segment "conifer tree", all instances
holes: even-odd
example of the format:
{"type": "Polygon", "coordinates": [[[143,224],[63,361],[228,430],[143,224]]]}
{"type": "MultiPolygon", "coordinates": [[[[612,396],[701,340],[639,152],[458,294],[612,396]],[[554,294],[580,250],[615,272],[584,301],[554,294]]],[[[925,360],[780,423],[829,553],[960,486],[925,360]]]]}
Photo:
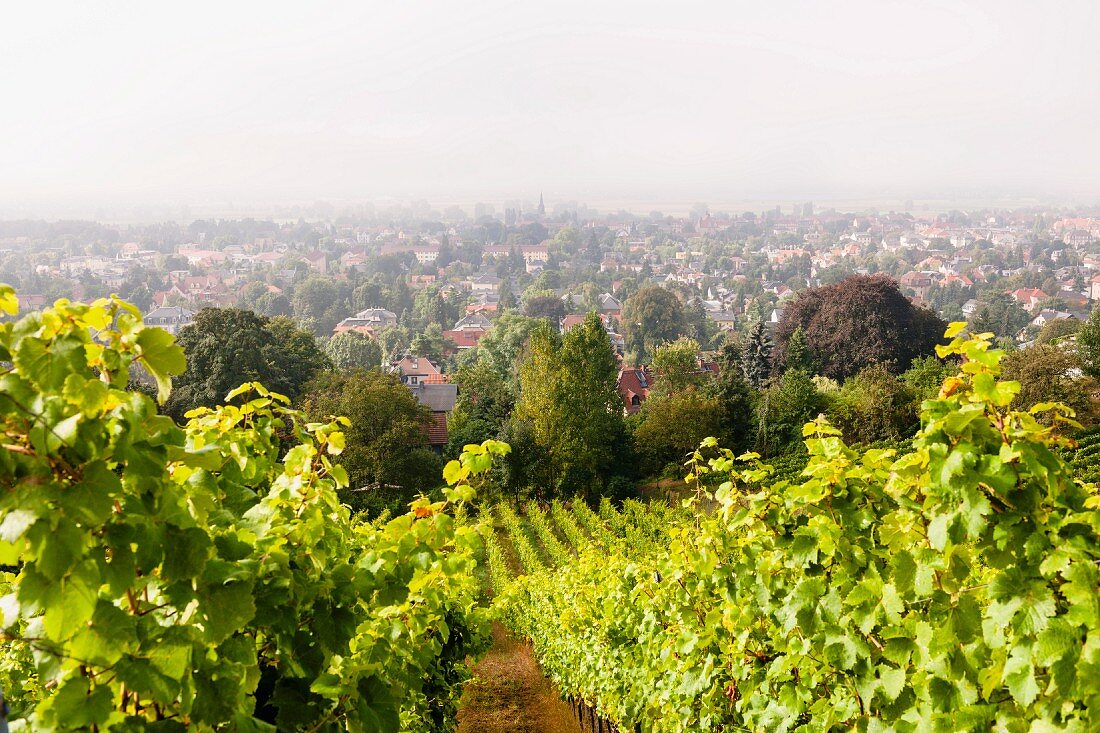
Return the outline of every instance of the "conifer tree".
{"type": "Polygon", "coordinates": [[[727,343],[719,352],[717,358],[720,373],[708,386],[708,393],[720,401],[723,409],[721,433],[729,446],[735,450],[745,449],[753,443],[755,426],[753,396],[744,376],[740,351],[735,344],[727,343]]]}
{"type": "Polygon", "coordinates": [[[811,358],[808,351],[804,332],[799,325],[792,334],[788,342],[785,367],[789,370],[798,369],[809,373],[813,373],[814,369],[811,358]]]}
{"type": "Polygon", "coordinates": [[[517,300],[508,282],[503,282],[500,287],[499,294],[499,307],[502,311],[506,310],[515,309],[518,305],[517,300]]]}
{"type": "Polygon", "coordinates": [[[742,367],[747,381],[754,389],[760,389],[770,376],[771,366],[772,342],[765,323],[761,321],[757,321],[750,331],[744,347],[742,358],[742,367]]]}

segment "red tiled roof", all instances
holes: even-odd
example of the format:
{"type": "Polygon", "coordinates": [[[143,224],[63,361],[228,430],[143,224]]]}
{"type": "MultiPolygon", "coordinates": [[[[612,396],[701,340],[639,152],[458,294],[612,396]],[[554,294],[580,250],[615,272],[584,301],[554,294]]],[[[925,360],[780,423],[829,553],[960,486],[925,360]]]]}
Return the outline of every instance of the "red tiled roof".
{"type": "Polygon", "coordinates": [[[650,381],[649,375],[639,368],[624,367],[620,372],[617,383],[617,387],[623,399],[625,408],[628,413],[638,412],[640,405],[648,396],[650,381]],[[634,396],[638,398],[639,405],[632,404],[634,396]]]}
{"type": "Polygon", "coordinates": [[[1019,302],[1039,301],[1045,299],[1047,296],[1042,290],[1034,288],[1021,288],[1009,293],[1013,298],[1019,302]]]}
{"type": "Polygon", "coordinates": [[[570,314],[565,316],[561,323],[561,328],[563,332],[567,331],[576,326],[584,323],[586,316],[577,314],[570,314]]]}
{"type": "Polygon", "coordinates": [[[440,371],[431,361],[423,357],[404,356],[401,360],[394,365],[398,369],[402,375],[407,376],[413,375],[420,376],[439,375],[440,371]]]}
{"type": "Polygon", "coordinates": [[[486,332],[479,329],[465,329],[463,330],[450,330],[442,332],[444,337],[454,342],[457,348],[471,348],[477,344],[480,339],[486,332]]]}
{"type": "Polygon", "coordinates": [[[446,412],[432,412],[428,422],[424,427],[424,431],[428,439],[428,443],[433,446],[442,446],[448,443],[449,437],[446,412]]]}
{"type": "Polygon", "coordinates": [[[948,274],[944,279],[944,284],[949,284],[954,282],[958,282],[967,287],[973,286],[973,281],[968,277],[964,275],[948,274]]]}
{"type": "Polygon", "coordinates": [[[720,364],[716,361],[704,359],[700,359],[699,365],[700,367],[700,373],[709,374],[716,376],[720,374],[720,364]]]}

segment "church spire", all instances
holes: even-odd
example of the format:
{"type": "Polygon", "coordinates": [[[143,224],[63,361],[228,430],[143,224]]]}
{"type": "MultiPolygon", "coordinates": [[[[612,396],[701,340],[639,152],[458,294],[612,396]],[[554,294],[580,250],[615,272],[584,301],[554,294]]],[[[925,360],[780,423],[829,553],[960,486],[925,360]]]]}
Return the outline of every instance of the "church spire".
{"type": "Polygon", "coordinates": [[[545,207],[544,200],[542,192],[540,192],[540,199],[538,207],[538,214],[540,218],[545,216],[545,207]]]}

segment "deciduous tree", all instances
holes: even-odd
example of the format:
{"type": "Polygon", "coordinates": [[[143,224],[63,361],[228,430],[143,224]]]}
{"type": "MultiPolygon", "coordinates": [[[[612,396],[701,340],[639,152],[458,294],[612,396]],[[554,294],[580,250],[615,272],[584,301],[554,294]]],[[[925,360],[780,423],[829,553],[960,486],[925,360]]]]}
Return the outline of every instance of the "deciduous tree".
{"type": "Polygon", "coordinates": [[[271,390],[294,399],[300,394],[301,387],[318,372],[330,367],[328,359],[310,334],[299,329],[286,317],[267,319],[252,312],[235,309],[206,308],[197,314],[193,323],[182,329],[177,340],[187,354],[187,370],[179,377],[165,411],[177,419],[194,407],[219,405],[228,392],[246,381],[259,381],[271,390]]]}
{"type": "Polygon", "coordinates": [[[825,399],[817,390],[811,377],[805,372],[798,370],[789,370],[781,378],[764,390],[757,401],[758,434],[757,439],[758,450],[765,455],[775,455],[789,451],[802,449],[802,427],[817,417],[826,407],[825,399]]]}
{"type": "Polygon", "coordinates": [[[477,351],[478,360],[485,363],[496,372],[501,379],[510,382],[515,382],[517,370],[517,361],[528,340],[540,326],[541,321],[511,312],[501,314],[492,327],[478,342],[477,351]]]}
{"type": "Polygon", "coordinates": [[[721,401],[692,387],[685,391],[654,396],[646,400],[637,416],[633,434],[635,452],[641,460],[643,475],[655,475],[671,463],[682,465],[686,455],[695,450],[701,441],[708,436],[724,437],[725,410],[721,401]]]}
{"type": "Polygon", "coordinates": [[[1077,353],[1081,361],[1081,367],[1087,374],[1095,378],[1100,378],[1100,307],[1093,309],[1077,336],[1076,341],[1077,353]]]}
{"type": "Polygon", "coordinates": [[[258,297],[254,305],[254,309],[258,314],[269,317],[280,316],[289,316],[293,313],[293,309],[289,299],[284,293],[265,292],[258,297]]]}
{"type": "Polygon", "coordinates": [[[448,419],[449,437],[448,453],[457,456],[465,445],[484,442],[489,439],[499,439],[505,430],[515,404],[515,394],[510,382],[503,377],[486,361],[480,361],[462,367],[455,376],[459,389],[459,396],[454,410],[448,419]]]}
{"type": "Polygon", "coordinates": [[[319,333],[329,333],[341,316],[341,310],[338,306],[340,299],[339,291],[330,279],[318,275],[311,275],[301,282],[295,287],[292,302],[294,317],[301,319],[309,319],[316,324],[319,333]]]}
{"type": "Polygon", "coordinates": [[[524,303],[524,312],[527,317],[548,320],[556,328],[566,313],[565,304],[555,295],[540,295],[529,299],[524,303]]]}
{"type": "Polygon", "coordinates": [[[841,381],[873,363],[884,363],[894,374],[904,371],[915,357],[931,353],[940,339],[946,325],[932,312],[916,306],[901,293],[895,280],[883,275],[849,277],[840,283],[804,290],[786,307],[776,330],[776,361],[786,363],[789,340],[799,326],[805,334],[807,352],[821,374],[841,381]]]}
{"type": "Polygon", "coordinates": [[[698,366],[699,343],[692,338],[682,337],[673,342],[657,347],[653,358],[652,367],[656,376],[653,387],[658,393],[669,394],[679,392],[690,386],[698,383],[702,377],[698,366]]]}
{"type": "Polygon", "coordinates": [[[1085,423],[1094,422],[1098,411],[1094,396],[1100,387],[1092,376],[1082,373],[1080,360],[1073,352],[1055,344],[1042,344],[1014,351],[1005,355],[1002,364],[1002,378],[1019,382],[1020,390],[1012,404],[1016,409],[1027,410],[1040,403],[1059,402],[1071,407],[1077,414],[1078,421],[1085,423]]]}
{"type": "Polygon", "coordinates": [[[428,409],[420,405],[412,393],[396,376],[379,371],[358,369],[347,372],[330,372],[320,375],[306,386],[306,392],[301,401],[303,409],[312,420],[323,421],[335,416],[346,416],[352,424],[346,429],[347,443],[341,461],[349,476],[349,491],[340,497],[354,508],[377,512],[385,508],[400,510],[419,492],[436,488],[441,467],[439,458],[428,449],[424,427],[429,418],[428,409]]]}
{"type": "Polygon", "coordinates": [[[683,306],[678,297],[670,291],[655,285],[646,285],[627,299],[623,306],[622,321],[627,350],[637,363],[643,363],[649,360],[658,346],[675,340],[686,333],[686,322],[683,306]]]}
{"type": "Polygon", "coordinates": [[[542,447],[549,459],[552,488],[564,493],[575,493],[596,489],[615,464],[616,450],[626,440],[621,400],[616,388],[618,366],[602,323],[595,313],[590,313],[584,323],[572,329],[562,338],[547,324],[543,324],[531,337],[525,357],[520,367],[520,396],[516,406],[515,420],[526,425],[534,443],[542,447]]]}
{"type": "Polygon", "coordinates": [[[454,343],[444,336],[443,332],[439,325],[433,323],[415,336],[409,347],[414,355],[425,357],[436,363],[441,362],[445,354],[455,349],[454,343]]]}
{"type": "Polygon", "coordinates": [[[851,443],[869,443],[885,440],[896,440],[911,437],[919,427],[918,410],[919,404],[913,391],[905,381],[889,372],[884,365],[878,364],[867,367],[846,381],[840,391],[833,398],[828,413],[831,420],[844,434],[845,440],[851,443]]]}
{"type": "Polygon", "coordinates": [[[958,371],[957,365],[949,361],[944,361],[932,355],[914,359],[909,369],[904,372],[901,377],[913,392],[918,408],[923,400],[935,397],[938,393],[945,379],[958,371]]]}
{"type": "Polygon", "coordinates": [[[1047,322],[1042,327],[1036,338],[1036,343],[1043,344],[1058,341],[1078,333],[1084,325],[1081,321],[1075,318],[1058,318],[1047,322]]]}
{"type": "Polygon", "coordinates": [[[336,369],[347,370],[358,368],[370,369],[380,366],[382,357],[381,347],[371,338],[355,331],[344,331],[331,337],[325,345],[325,352],[336,369]]]}

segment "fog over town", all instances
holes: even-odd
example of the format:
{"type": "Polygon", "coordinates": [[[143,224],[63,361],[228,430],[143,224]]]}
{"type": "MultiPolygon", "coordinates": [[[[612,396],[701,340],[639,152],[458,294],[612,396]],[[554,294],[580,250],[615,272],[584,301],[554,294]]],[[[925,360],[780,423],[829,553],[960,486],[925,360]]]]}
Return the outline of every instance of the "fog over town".
{"type": "Polygon", "coordinates": [[[738,210],[809,199],[858,206],[927,198],[941,205],[1094,202],[1100,185],[1100,146],[1093,144],[1100,107],[1095,74],[1100,65],[1100,9],[1090,1],[1032,2],[658,3],[604,2],[478,3],[280,2],[189,3],[186,8],[155,3],[21,3],[5,8],[0,33],[0,216],[178,218],[182,204],[194,215],[270,214],[276,205],[423,200],[470,205],[543,192],[553,200],[580,200],[598,208],[684,212],[699,200],[738,210]]]}

